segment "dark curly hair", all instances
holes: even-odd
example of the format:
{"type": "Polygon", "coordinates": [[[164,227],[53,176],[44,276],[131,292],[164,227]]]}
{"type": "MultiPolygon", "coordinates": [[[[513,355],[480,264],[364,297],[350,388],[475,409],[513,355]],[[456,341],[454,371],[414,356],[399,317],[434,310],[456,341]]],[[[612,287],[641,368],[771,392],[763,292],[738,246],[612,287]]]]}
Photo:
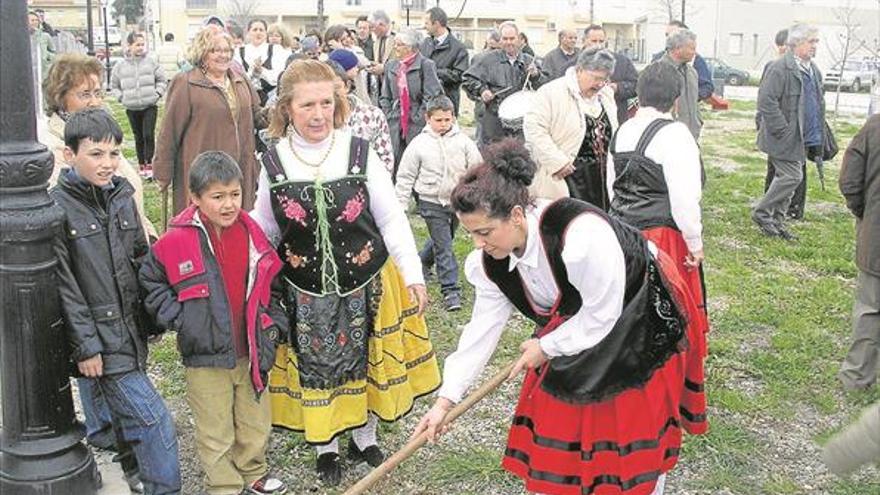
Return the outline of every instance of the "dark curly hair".
{"type": "Polygon", "coordinates": [[[454,188],[451,195],[451,205],[457,213],[471,213],[478,210],[484,210],[489,217],[505,219],[509,217],[513,208],[517,206],[526,207],[532,203],[528,188],[532,183],[537,166],[521,142],[512,138],[508,138],[488,147],[483,154],[484,162],[468,171],[454,188]]]}

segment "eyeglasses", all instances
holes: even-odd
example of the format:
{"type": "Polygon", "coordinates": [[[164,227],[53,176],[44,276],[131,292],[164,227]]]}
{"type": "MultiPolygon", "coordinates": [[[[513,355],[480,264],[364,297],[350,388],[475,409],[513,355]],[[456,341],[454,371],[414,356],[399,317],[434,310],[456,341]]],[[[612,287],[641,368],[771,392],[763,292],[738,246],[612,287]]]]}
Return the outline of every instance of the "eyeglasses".
{"type": "Polygon", "coordinates": [[[234,51],[233,50],[229,48],[212,48],[208,51],[213,54],[230,54],[234,51]]]}
{"type": "Polygon", "coordinates": [[[78,92],[74,95],[81,101],[88,101],[92,99],[102,100],[105,95],[105,91],[98,89],[94,89],[96,90],[78,92]]]}

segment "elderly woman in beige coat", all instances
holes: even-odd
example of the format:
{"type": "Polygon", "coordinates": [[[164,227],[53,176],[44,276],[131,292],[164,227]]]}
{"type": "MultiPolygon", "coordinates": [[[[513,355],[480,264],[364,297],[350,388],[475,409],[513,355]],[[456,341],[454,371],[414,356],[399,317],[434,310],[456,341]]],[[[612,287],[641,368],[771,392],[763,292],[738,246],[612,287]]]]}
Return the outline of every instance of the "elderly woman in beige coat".
{"type": "Polygon", "coordinates": [[[569,196],[589,202],[605,210],[610,206],[605,185],[606,162],[611,139],[618,125],[614,91],[605,85],[614,68],[615,58],[610,51],[603,49],[588,49],[580,54],[575,66],[567,70],[564,76],[544,85],[538,90],[531,107],[525,115],[523,127],[526,145],[538,165],[538,170],[530,191],[535,197],[553,199],[569,196]]]}
{"type": "Polygon", "coordinates": [[[171,83],[166,98],[166,112],[158,139],[153,165],[154,177],[163,191],[171,185],[173,193],[173,210],[176,215],[189,205],[188,175],[190,166],[196,156],[205,151],[222,151],[232,156],[242,171],[242,209],[251,210],[255,198],[258,170],[255,154],[255,128],[264,127],[265,119],[261,112],[260,101],[255,90],[246,77],[232,69],[232,39],[226,32],[209,26],[197,35],[190,46],[190,60],[195,68],[178,74],[171,83]]]}

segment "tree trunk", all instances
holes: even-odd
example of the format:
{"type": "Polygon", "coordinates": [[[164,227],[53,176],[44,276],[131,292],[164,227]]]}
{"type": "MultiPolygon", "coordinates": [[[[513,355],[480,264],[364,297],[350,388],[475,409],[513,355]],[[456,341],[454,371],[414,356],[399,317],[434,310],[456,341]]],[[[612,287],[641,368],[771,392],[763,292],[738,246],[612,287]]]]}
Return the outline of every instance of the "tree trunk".
{"type": "Polygon", "coordinates": [[[844,69],[849,53],[850,41],[851,33],[849,27],[847,29],[847,37],[845,41],[843,53],[840,63],[840,72],[838,79],[835,98],[834,111],[835,119],[838,115],[838,111],[842,80],[843,76],[844,69]]]}

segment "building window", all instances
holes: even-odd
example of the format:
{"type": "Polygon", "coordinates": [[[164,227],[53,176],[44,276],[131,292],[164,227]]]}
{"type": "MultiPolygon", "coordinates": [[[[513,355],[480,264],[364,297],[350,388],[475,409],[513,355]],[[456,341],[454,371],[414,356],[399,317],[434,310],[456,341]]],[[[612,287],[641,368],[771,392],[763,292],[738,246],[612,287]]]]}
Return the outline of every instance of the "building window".
{"type": "Polygon", "coordinates": [[[217,9],[217,0],[186,0],[186,9],[217,9]]]}
{"type": "Polygon", "coordinates": [[[729,37],[728,50],[728,55],[742,55],[743,41],[743,33],[731,33],[729,37]]]}
{"type": "Polygon", "coordinates": [[[362,3],[362,1],[360,0],[346,0],[346,5],[351,6],[360,6],[362,3]]]}
{"type": "Polygon", "coordinates": [[[409,3],[409,8],[413,10],[422,11],[426,10],[426,0],[400,0],[400,8],[405,9],[407,8],[407,3],[409,3]]]}
{"type": "Polygon", "coordinates": [[[758,51],[759,37],[760,36],[756,33],[754,34],[753,35],[753,56],[756,56],[758,51]]]}

